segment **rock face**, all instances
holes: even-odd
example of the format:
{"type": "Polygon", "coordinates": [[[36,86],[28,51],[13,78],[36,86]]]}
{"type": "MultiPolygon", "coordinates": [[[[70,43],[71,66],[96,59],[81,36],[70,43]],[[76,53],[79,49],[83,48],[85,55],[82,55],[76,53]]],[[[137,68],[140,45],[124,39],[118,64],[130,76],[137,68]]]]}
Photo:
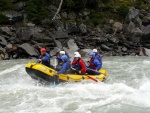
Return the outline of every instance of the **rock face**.
{"type": "Polygon", "coordinates": [[[120,22],[116,22],[113,24],[113,28],[114,32],[118,32],[123,30],[123,26],[120,22]]]}
{"type": "Polygon", "coordinates": [[[132,22],[131,21],[126,29],[126,32],[128,33],[132,33],[130,32],[135,28],[135,24],[132,22]]]}
{"type": "Polygon", "coordinates": [[[135,21],[139,16],[139,10],[134,8],[135,7],[131,7],[129,11],[129,13],[127,17],[126,16],[126,21],[130,22],[131,21],[135,21]]]}
{"type": "Polygon", "coordinates": [[[6,46],[7,44],[7,42],[5,38],[1,36],[0,37],[0,44],[6,46]]]}
{"type": "Polygon", "coordinates": [[[73,39],[70,39],[67,43],[68,46],[68,48],[65,47],[62,48],[66,51],[71,59],[73,59],[74,58],[74,52],[76,52],[79,49],[77,45],[73,39]],[[68,49],[69,48],[69,49],[68,49]]]}
{"type": "Polygon", "coordinates": [[[87,29],[86,25],[82,24],[79,26],[80,31],[82,35],[86,35],[87,33],[87,29]]]}
{"type": "Polygon", "coordinates": [[[31,39],[32,35],[32,33],[31,29],[27,27],[22,27],[24,28],[19,28],[16,33],[16,38],[17,38],[23,41],[27,41],[31,39]]]}
{"type": "Polygon", "coordinates": [[[31,56],[38,56],[38,54],[36,50],[31,46],[27,43],[25,43],[19,46],[19,47],[25,51],[25,52],[31,56]]]}
{"type": "Polygon", "coordinates": [[[54,49],[50,51],[50,55],[52,56],[56,56],[57,54],[60,50],[60,48],[56,47],[54,49]]]}
{"type": "Polygon", "coordinates": [[[146,29],[143,29],[143,33],[141,41],[144,42],[150,42],[150,25],[149,25],[144,28],[146,29]]]}
{"type": "Polygon", "coordinates": [[[78,52],[80,53],[82,57],[89,57],[89,53],[93,51],[90,49],[82,49],[78,52]]]}
{"type": "MultiPolygon", "coordinates": [[[[41,22],[40,24],[35,24],[39,21],[36,17],[31,19],[35,20],[33,21],[28,20],[28,16],[30,16],[26,14],[25,6],[26,7],[31,4],[25,4],[28,2],[24,1],[14,0],[13,4],[18,7],[14,10],[10,11],[3,11],[4,16],[8,17],[9,20],[8,25],[4,25],[0,26],[0,59],[10,59],[25,58],[38,57],[40,48],[45,47],[47,50],[47,52],[50,52],[51,56],[55,55],[61,50],[65,50],[72,60],[74,57],[74,52],[79,51],[83,57],[88,57],[89,52],[91,52],[93,48],[97,48],[100,52],[100,54],[105,55],[111,55],[115,56],[117,55],[121,56],[130,55],[142,55],[149,56],[150,42],[150,10],[143,10],[137,9],[133,7],[130,8],[128,13],[124,22],[114,21],[116,20],[111,19],[103,23],[99,23],[100,18],[97,17],[96,13],[87,9],[80,12],[71,10],[71,12],[66,10],[61,10],[54,20],[49,19],[54,16],[57,10],[57,6],[60,0],[55,0],[47,1],[51,4],[45,9],[49,11],[48,17],[44,18],[41,17],[46,13],[44,7],[42,14],[43,14],[40,18],[42,18],[41,22]],[[87,24],[89,21],[93,21],[92,27],[87,24]],[[91,18],[93,14],[95,18],[91,18]]],[[[103,10],[108,10],[102,6],[98,6],[98,2],[95,0],[86,1],[85,7],[87,5],[91,8],[97,7],[101,14],[103,10]],[[90,6],[91,4],[96,6],[90,6]]],[[[79,6],[74,8],[77,9],[82,7],[79,6]]],[[[144,2],[147,3],[147,1],[144,2]]]]}
{"type": "Polygon", "coordinates": [[[5,16],[9,18],[10,23],[14,23],[22,20],[23,18],[22,14],[19,13],[15,11],[5,11],[4,14],[7,15],[5,16]]]}
{"type": "Polygon", "coordinates": [[[131,38],[132,42],[134,42],[139,43],[141,40],[142,34],[143,32],[138,28],[134,28],[131,32],[131,36],[132,40],[131,38]]]}

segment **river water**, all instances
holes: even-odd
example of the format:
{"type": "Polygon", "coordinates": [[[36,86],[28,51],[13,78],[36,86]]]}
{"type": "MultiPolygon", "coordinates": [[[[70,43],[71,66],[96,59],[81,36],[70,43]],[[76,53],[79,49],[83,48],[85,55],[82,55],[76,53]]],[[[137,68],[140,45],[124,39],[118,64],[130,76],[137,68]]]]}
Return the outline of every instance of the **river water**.
{"type": "Polygon", "coordinates": [[[79,83],[65,83],[57,85],[54,89],[53,84],[47,85],[42,85],[28,76],[25,71],[25,64],[29,62],[35,60],[18,60],[0,61],[0,113],[150,113],[150,58],[146,57],[103,57],[103,67],[107,70],[109,75],[108,79],[104,82],[95,83],[93,80],[88,82],[84,81],[79,83]]]}

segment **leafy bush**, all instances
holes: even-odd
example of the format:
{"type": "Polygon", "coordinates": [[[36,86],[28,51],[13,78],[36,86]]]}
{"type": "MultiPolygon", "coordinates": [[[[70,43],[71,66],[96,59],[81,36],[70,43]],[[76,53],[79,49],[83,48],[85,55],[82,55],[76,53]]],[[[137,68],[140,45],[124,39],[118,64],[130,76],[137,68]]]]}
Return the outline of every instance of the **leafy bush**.
{"type": "Polygon", "coordinates": [[[117,10],[117,14],[123,19],[125,18],[129,11],[129,6],[128,6],[125,4],[121,4],[117,10]]]}
{"type": "Polygon", "coordinates": [[[0,0],[0,11],[6,10],[10,10],[15,9],[15,7],[13,3],[13,0],[0,0]]]}
{"type": "Polygon", "coordinates": [[[8,24],[8,21],[9,23],[8,17],[7,17],[2,13],[0,11],[0,25],[8,24]]]}
{"type": "Polygon", "coordinates": [[[40,21],[48,17],[49,12],[48,11],[47,7],[46,6],[46,2],[43,0],[30,0],[26,2],[26,6],[25,10],[28,15],[28,19],[29,19],[34,22],[34,23],[39,24],[42,22],[40,21]]]}

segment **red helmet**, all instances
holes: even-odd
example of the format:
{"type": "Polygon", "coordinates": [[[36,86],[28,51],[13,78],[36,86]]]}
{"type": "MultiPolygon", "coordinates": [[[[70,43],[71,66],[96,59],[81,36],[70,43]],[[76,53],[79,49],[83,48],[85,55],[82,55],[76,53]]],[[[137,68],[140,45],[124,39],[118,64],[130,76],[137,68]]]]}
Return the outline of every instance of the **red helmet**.
{"type": "Polygon", "coordinates": [[[46,52],[46,49],[45,48],[41,48],[40,51],[41,52],[46,52]]]}

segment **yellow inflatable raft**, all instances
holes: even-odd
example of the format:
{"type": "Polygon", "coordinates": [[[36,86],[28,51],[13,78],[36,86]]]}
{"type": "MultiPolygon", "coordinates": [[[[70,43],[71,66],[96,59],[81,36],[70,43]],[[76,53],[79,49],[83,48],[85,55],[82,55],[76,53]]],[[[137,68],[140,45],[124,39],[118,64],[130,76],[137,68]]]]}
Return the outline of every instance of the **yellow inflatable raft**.
{"type": "Polygon", "coordinates": [[[89,75],[85,74],[87,75],[70,74],[60,74],[56,77],[54,76],[55,70],[39,63],[33,62],[29,62],[28,65],[27,63],[25,68],[27,73],[27,74],[31,76],[34,79],[42,79],[49,82],[53,82],[55,79],[56,83],[63,82],[71,81],[75,82],[79,82],[83,80],[94,80],[95,82],[99,81],[103,81],[108,77],[107,72],[106,70],[102,69],[98,72],[100,72],[100,75],[89,75]]]}

